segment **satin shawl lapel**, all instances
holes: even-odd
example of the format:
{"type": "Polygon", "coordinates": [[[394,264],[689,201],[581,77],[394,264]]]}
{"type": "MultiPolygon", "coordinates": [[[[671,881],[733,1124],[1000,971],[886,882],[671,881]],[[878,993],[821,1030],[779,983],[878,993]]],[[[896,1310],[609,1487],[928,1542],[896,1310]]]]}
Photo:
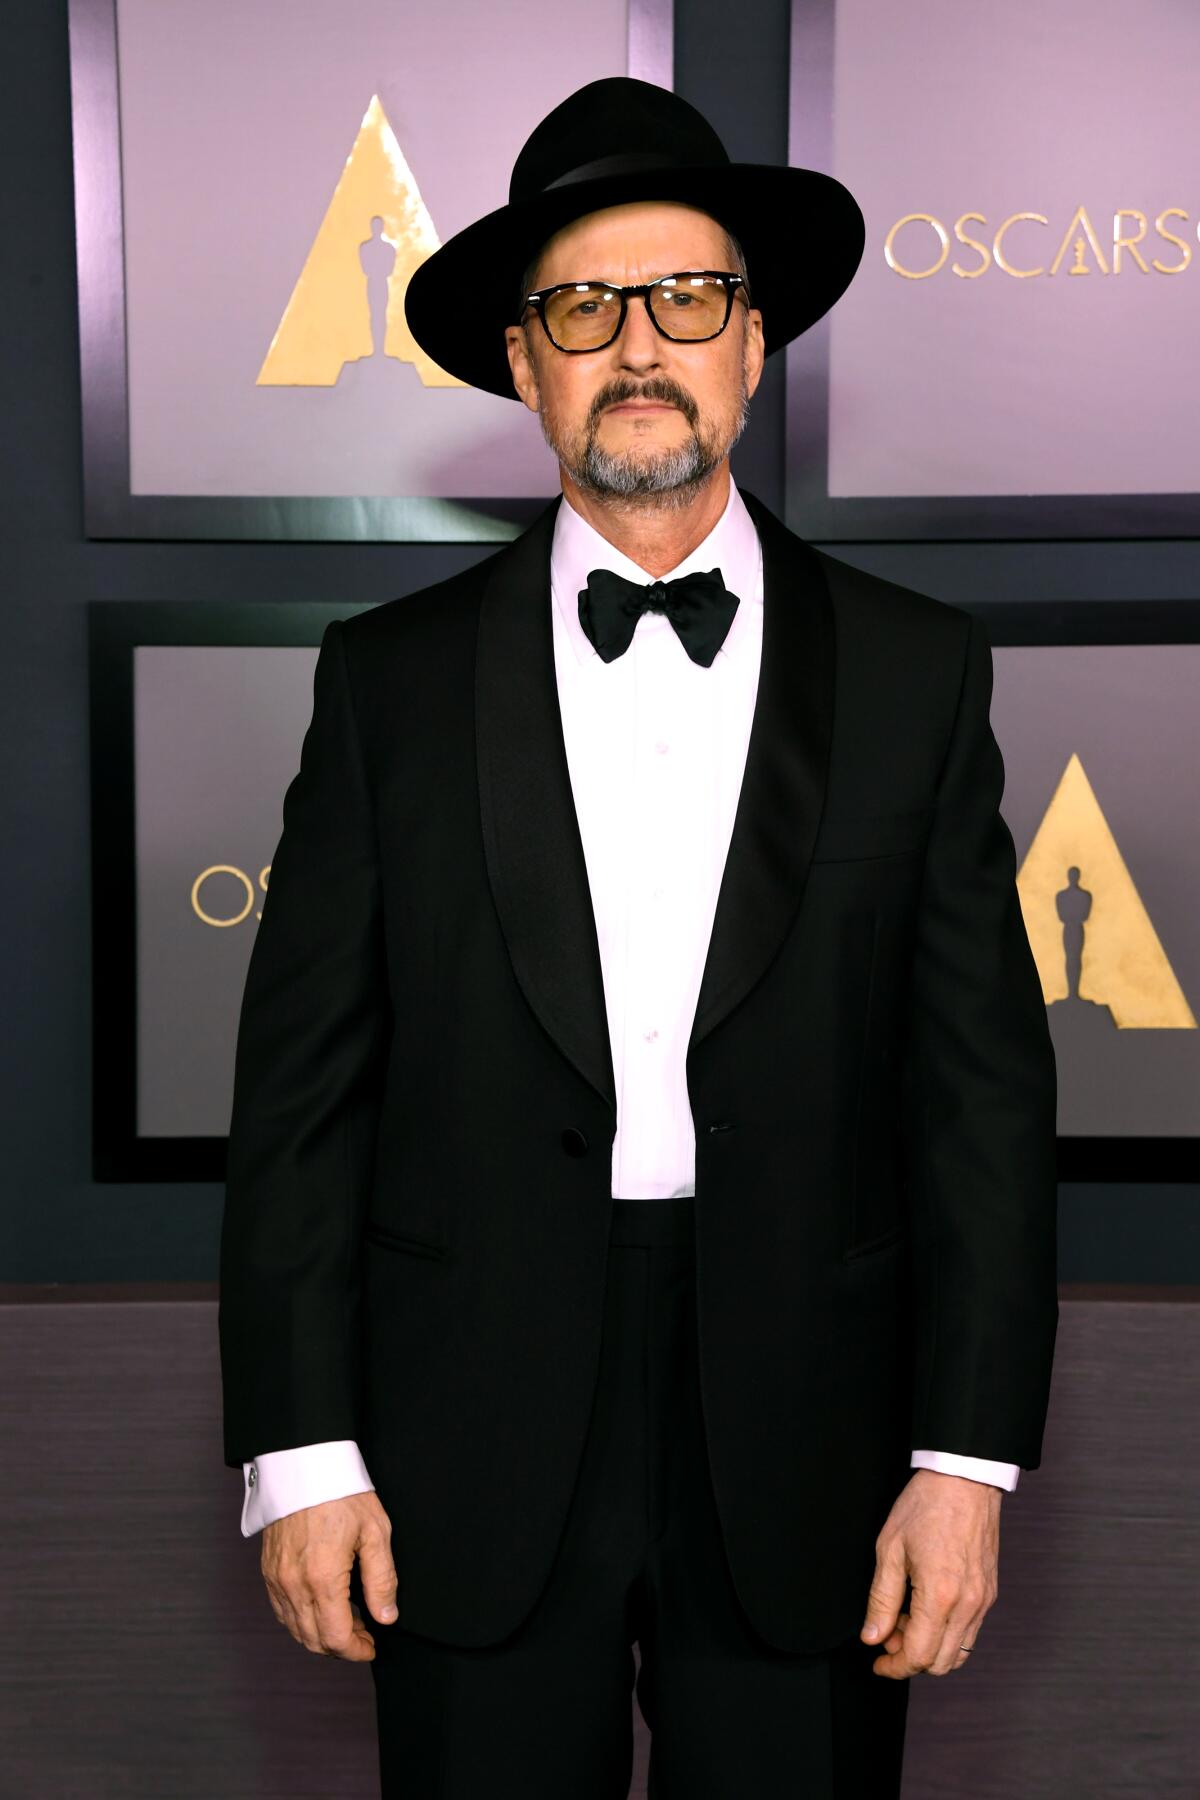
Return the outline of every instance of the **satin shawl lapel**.
{"type": "Polygon", "coordinates": [[[749,491],[739,489],[759,534],[763,552],[764,604],[760,675],[744,773],[689,1044],[689,1052],[724,1019],[758,981],[778,951],[802,899],[824,801],[832,730],[835,650],[831,599],[820,561],[810,546],[786,529],[749,491]]]}
{"type": "MultiPolygon", "coordinates": [[[[476,657],[475,718],[481,824],[489,879],[513,968],[534,1014],[570,1062],[616,1112],[616,1097],[598,942],[559,709],[550,606],[550,553],[560,496],[497,558],[481,600],[476,657]]],[[[817,555],[741,489],[762,541],[764,560],[764,628],[761,670],[743,780],[688,1050],[716,1027],[757,982],[776,953],[801,900],[824,798],[832,718],[834,644],[830,598],[817,555]]]]}
{"type": "Polygon", "coordinates": [[[558,699],[551,617],[550,556],[560,496],[498,558],[482,598],[477,639],[475,692],[477,765],[482,829],[489,879],[515,974],[535,1015],[569,1061],[617,1112],[600,955],[582,842],[575,810],[558,699]]]}

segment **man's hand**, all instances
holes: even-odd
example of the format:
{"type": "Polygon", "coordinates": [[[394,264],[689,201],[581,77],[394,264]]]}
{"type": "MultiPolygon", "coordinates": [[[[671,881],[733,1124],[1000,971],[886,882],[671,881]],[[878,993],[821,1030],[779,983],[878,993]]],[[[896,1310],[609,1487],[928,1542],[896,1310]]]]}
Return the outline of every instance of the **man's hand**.
{"type": "Polygon", "coordinates": [[[372,1616],[383,1624],[393,1622],[398,1615],[395,1603],[397,1579],[390,1548],[391,1523],[374,1490],[289,1513],[264,1528],[261,1567],[275,1615],[297,1641],[312,1652],[352,1660],[373,1660],[375,1653],[374,1639],[349,1601],[349,1579],[356,1553],[359,1558],[363,1592],[372,1616]]]}
{"type": "Polygon", "coordinates": [[[876,1541],[877,1561],[861,1637],[866,1642],[880,1644],[884,1654],[873,1665],[874,1673],[901,1680],[922,1671],[941,1676],[964,1665],[968,1659],[961,1646],[973,1647],[983,1618],[996,1599],[1001,1488],[964,1477],[919,1468],[900,1493],[876,1541]],[[912,1583],[911,1613],[901,1611],[908,1577],[912,1583]]]}

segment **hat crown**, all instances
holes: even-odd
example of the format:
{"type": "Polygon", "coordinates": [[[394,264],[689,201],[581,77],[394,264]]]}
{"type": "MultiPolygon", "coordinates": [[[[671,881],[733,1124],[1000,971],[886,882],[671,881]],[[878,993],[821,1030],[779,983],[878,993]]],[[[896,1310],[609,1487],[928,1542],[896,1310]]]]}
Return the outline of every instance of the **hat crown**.
{"type": "Polygon", "coordinates": [[[731,161],[718,135],[700,112],[672,91],[628,76],[596,79],[568,96],[539,123],[523,146],[514,165],[509,188],[510,205],[529,200],[548,191],[600,176],[634,173],[641,169],[725,166],[731,161]]]}

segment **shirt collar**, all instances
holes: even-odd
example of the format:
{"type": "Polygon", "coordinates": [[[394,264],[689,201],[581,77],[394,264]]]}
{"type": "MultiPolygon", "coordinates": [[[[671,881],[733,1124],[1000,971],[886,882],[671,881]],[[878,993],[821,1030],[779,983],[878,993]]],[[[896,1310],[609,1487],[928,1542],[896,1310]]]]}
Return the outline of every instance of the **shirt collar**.
{"type": "MultiPolygon", "coordinates": [[[[579,663],[606,667],[583,629],[578,612],[578,596],[591,570],[604,567],[642,585],[655,578],[603,537],[572,505],[564,493],[556,518],[551,555],[551,588],[556,613],[579,663]]],[[[693,551],[661,579],[673,579],[698,569],[720,568],[727,589],[739,596],[739,607],[718,656],[736,653],[743,634],[739,629],[746,606],[762,606],[762,574],[761,551],[756,528],[731,476],[727,506],[710,532],[693,551]]],[[[664,614],[644,614],[637,629],[673,628],[664,614]]]]}

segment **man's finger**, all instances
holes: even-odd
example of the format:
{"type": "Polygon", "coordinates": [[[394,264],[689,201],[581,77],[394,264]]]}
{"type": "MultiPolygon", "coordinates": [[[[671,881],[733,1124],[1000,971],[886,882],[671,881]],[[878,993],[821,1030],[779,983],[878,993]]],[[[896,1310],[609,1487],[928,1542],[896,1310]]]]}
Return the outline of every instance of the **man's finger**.
{"type": "Polygon", "coordinates": [[[396,1602],[398,1582],[390,1547],[390,1534],[372,1524],[365,1530],[358,1546],[359,1566],[364,1596],[371,1615],[381,1623],[391,1623],[398,1617],[398,1610],[396,1602]]]}
{"type": "Polygon", "coordinates": [[[288,1609],[283,1599],[269,1583],[267,1583],[268,1598],[274,1615],[279,1623],[290,1628],[288,1609]]]}
{"type": "Polygon", "coordinates": [[[859,1635],[868,1643],[882,1642],[894,1630],[904,1599],[907,1580],[907,1572],[903,1539],[899,1533],[894,1533],[884,1544],[877,1543],[877,1556],[875,1574],[869,1591],[866,1616],[859,1635]]]}
{"type": "Polygon", "coordinates": [[[369,1660],[373,1652],[373,1641],[362,1625],[356,1624],[347,1599],[344,1603],[317,1602],[315,1609],[316,1624],[321,1652],[346,1660],[369,1660]]]}
{"type": "Polygon", "coordinates": [[[315,1626],[320,1650],[325,1654],[348,1660],[369,1660],[373,1653],[373,1639],[365,1627],[354,1619],[349,1598],[349,1571],[345,1570],[333,1581],[315,1590],[313,1596],[315,1626]]]}
{"type": "Polygon", "coordinates": [[[904,1653],[911,1666],[923,1672],[929,1669],[937,1657],[944,1641],[947,1624],[958,1598],[957,1587],[952,1589],[948,1581],[942,1586],[914,1581],[911,1605],[911,1621],[905,1633],[904,1653]]]}
{"type": "Polygon", "coordinates": [[[323,1653],[316,1614],[315,1597],[311,1577],[307,1571],[286,1562],[266,1576],[266,1584],[273,1609],[295,1640],[313,1653],[323,1653]]]}
{"type": "Polygon", "coordinates": [[[945,1627],[942,1639],[928,1672],[939,1675],[951,1672],[967,1659],[961,1655],[962,1645],[973,1646],[986,1609],[972,1591],[960,1597],[960,1602],[951,1613],[945,1627]]]}
{"type": "Polygon", "coordinates": [[[314,1654],[321,1655],[326,1654],[321,1638],[315,1602],[311,1596],[298,1596],[293,1603],[293,1610],[295,1621],[294,1635],[303,1648],[314,1654]]]}
{"type": "Polygon", "coordinates": [[[941,1599],[933,1595],[927,1597],[925,1591],[914,1583],[910,1611],[904,1625],[901,1646],[895,1654],[885,1656],[873,1665],[876,1672],[903,1680],[929,1668],[941,1644],[944,1628],[952,1604],[949,1598],[941,1599]]]}
{"type": "Polygon", "coordinates": [[[910,1621],[910,1614],[903,1610],[899,1615],[896,1628],[881,1647],[884,1653],[871,1665],[874,1673],[892,1679],[906,1679],[918,1671],[909,1665],[904,1655],[905,1638],[910,1621]]]}
{"type": "Polygon", "coordinates": [[[266,1584],[270,1603],[276,1619],[284,1626],[297,1642],[303,1643],[303,1635],[295,1605],[286,1589],[271,1580],[267,1580],[266,1584]]]}

